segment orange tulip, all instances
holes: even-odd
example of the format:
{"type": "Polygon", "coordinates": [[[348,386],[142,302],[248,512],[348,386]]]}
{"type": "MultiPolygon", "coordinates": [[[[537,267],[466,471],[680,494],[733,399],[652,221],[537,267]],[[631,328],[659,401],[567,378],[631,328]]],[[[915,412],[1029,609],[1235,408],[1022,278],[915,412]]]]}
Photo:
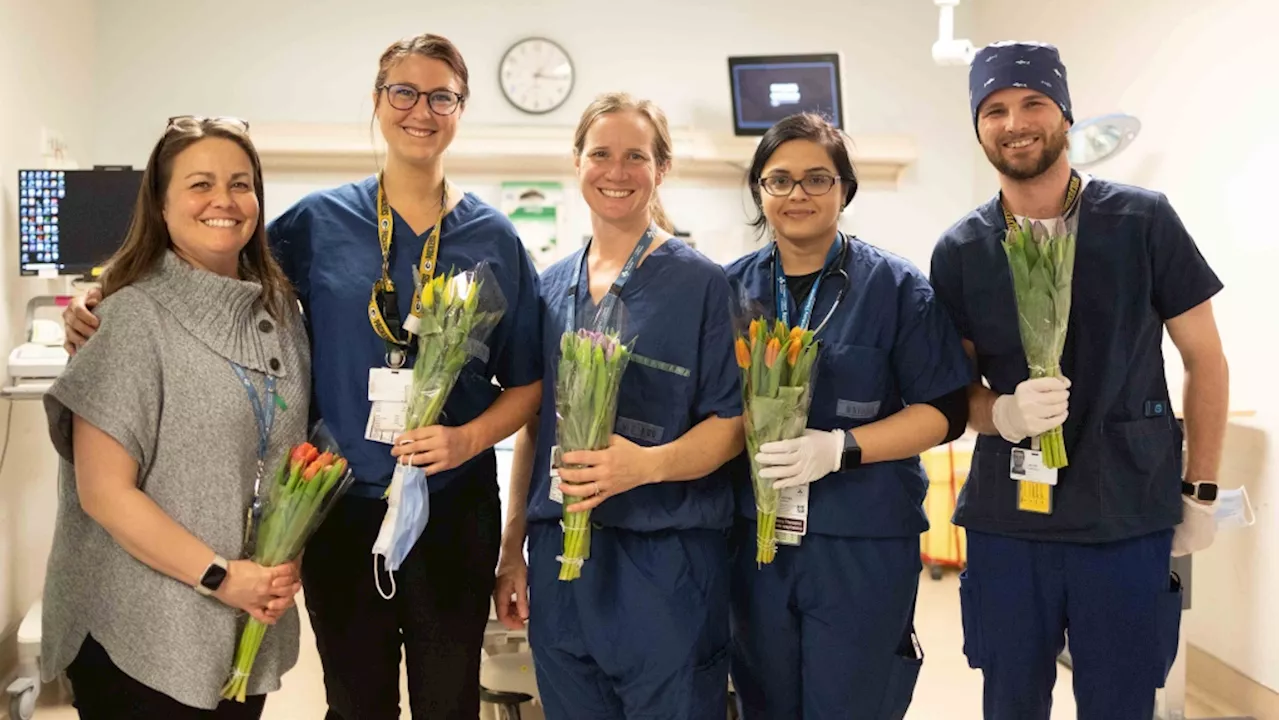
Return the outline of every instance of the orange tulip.
{"type": "Polygon", "coordinates": [[[788,362],[793,368],[796,364],[801,350],[801,343],[793,334],[792,339],[789,340],[787,355],[788,362]]]}
{"type": "Polygon", "coordinates": [[[781,345],[776,337],[770,339],[766,347],[765,358],[765,365],[769,368],[773,368],[780,353],[781,345]]]}
{"type": "Polygon", "coordinates": [[[750,352],[744,338],[738,338],[735,343],[735,351],[737,364],[743,369],[748,369],[750,366],[750,352]]]}

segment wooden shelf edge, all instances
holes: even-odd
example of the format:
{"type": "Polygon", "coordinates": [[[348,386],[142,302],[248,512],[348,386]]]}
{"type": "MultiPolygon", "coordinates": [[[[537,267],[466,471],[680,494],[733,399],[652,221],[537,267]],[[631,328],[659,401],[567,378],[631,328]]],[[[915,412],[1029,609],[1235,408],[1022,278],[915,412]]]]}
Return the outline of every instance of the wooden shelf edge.
{"type": "MultiPolygon", "coordinates": [[[[451,174],[476,174],[515,177],[572,175],[573,171],[570,141],[572,129],[549,126],[469,126],[460,131],[447,156],[451,174]]],[[[367,124],[276,124],[253,128],[253,136],[266,172],[305,173],[373,173],[378,165],[367,124]]],[[[758,138],[724,136],[688,129],[672,129],[675,156],[671,175],[673,179],[733,183],[742,183],[758,138]]],[[[877,185],[896,185],[905,170],[917,161],[915,141],[905,136],[862,136],[853,138],[854,161],[861,181],[877,185]]]]}

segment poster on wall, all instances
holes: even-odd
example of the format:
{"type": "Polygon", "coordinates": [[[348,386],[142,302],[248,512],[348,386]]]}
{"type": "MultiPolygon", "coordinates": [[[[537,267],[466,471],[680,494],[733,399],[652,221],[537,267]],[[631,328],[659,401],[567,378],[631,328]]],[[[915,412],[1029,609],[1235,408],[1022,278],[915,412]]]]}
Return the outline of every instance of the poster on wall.
{"type": "Polygon", "coordinates": [[[509,181],[502,183],[501,210],[511,220],[530,255],[536,268],[541,271],[558,259],[557,248],[559,229],[559,221],[563,213],[564,189],[562,183],[551,181],[519,182],[509,181]]]}

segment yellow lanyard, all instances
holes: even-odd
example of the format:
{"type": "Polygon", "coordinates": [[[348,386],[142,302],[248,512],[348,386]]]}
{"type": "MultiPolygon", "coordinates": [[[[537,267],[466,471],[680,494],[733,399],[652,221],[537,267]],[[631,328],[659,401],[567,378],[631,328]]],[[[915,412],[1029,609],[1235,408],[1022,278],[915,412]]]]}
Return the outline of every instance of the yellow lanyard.
{"type": "Polygon", "coordinates": [[[374,283],[368,309],[371,324],[376,333],[388,344],[389,358],[401,348],[409,348],[423,312],[421,289],[431,282],[434,275],[442,226],[447,210],[447,183],[442,183],[442,190],[440,215],[423,248],[417,275],[417,286],[414,292],[410,318],[402,326],[396,300],[396,290],[389,273],[389,261],[393,238],[393,220],[390,206],[386,198],[381,172],[378,179],[377,209],[378,215],[378,233],[382,256],[381,278],[374,283]],[[404,337],[399,337],[402,329],[406,332],[404,337]]]}
{"type": "MultiPolygon", "coordinates": [[[[1070,179],[1063,208],[1063,213],[1064,217],[1068,216],[1073,206],[1078,198],[1079,192],[1082,186],[1082,181],[1078,173],[1072,169],[1070,179]]],[[[1003,203],[1001,199],[1001,207],[1007,226],[1008,230],[1018,230],[1019,226],[1014,216],[1003,203]]]]}

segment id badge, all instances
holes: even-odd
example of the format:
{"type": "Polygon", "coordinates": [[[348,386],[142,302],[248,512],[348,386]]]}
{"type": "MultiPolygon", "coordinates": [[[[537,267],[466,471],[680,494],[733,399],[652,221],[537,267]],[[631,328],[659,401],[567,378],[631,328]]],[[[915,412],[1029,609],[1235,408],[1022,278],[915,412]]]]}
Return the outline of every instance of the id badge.
{"type": "Polygon", "coordinates": [[[397,436],[403,433],[406,420],[407,400],[412,380],[412,369],[372,368],[369,375],[368,399],[372,403],[365,436],[367,440],[391,445],[397,436]]]}
{"type": "Polygon", "coordinates": [[[779,492],[779,503],[775,529],[775,536],[778,544],[797,546],[801,544],[801,539],[807,532],[807,519],[809,508],[809,484],[786,488],[779,492]]]}
{"type": "Polygon", "coordinates": [[[549,496],[552,501],[564,505],[564,496],[560,486],[561,484],[561,478],[559,472],[559,468],[561,453],[558,446],[553,446],[550,453],[549,470],[550,485],[549,496]]]}
{"type": "Polygon", "coordinates": [[[1052,486],[1056,486],[1058,479],[1058,470],[1045,468],[1042,451],[1022,448],[1013,448],[1011,452],[1010,471],[1010,478],[1014,480],[1036,483],[1052,486]]]}

